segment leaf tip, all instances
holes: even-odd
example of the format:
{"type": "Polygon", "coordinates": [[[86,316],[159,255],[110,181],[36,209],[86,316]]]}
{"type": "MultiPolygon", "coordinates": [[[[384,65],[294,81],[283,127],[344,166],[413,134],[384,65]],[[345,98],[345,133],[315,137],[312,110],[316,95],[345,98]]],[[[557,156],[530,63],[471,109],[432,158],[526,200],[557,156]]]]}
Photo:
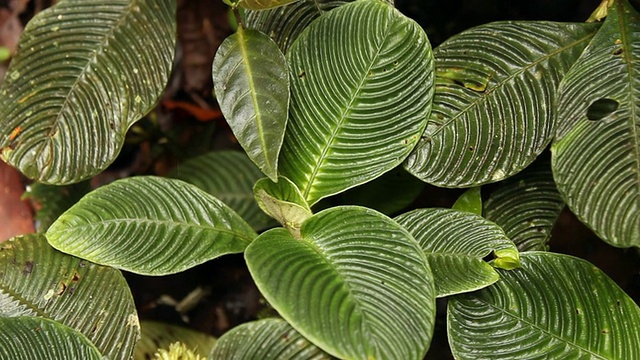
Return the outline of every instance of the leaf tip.
{"type": "Polygon", "coordinates": [[[521,267],[520,259],[518,251],[514,248],[515,249],[503,249],[495,251],[496,258],[494,261],[494,267],[506,270],[512,270],[521,267]]]}

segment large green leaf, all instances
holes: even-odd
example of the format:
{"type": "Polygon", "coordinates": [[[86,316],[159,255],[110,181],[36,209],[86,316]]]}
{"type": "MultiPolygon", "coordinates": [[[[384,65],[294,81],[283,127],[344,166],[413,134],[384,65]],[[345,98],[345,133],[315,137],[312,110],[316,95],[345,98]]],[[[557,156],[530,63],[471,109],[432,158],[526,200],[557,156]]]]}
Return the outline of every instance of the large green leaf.
{"type": "Polygon", "coordinates": [[[292,46],[287,54],[292,74],[291,118],[286,131],[280,166],[282,174],[298,185],[308,202],[312,204],[324,197],[338,193],[376,178],[401,163],[414,147],[423,131],[430,108],[433,92],[433,68],[432,53],[426,34],[415,22],[401,14],[391,6],[379,1],[372,0],[353,2],[327,13],[307,28],[292,46]]]}
{"type": "Polygon", "coordinates": [[[446,187],[468,187],[501,180],[522,170],[540,154],[551,140],[556,128],[554,110],[557,85],[597,30],[598,25],[543,22],[497,22],[473,28],[447,40],[434,51],[437,72],[434,104],[429,123],[420,142],[405,164],[411,173],[429,183],[446,187]]]}
{"type": "Polygon", "coordinates": [[[422,359],[428,349],[434,325],[435,295],[432,276],[423,253],[417,243],[406,230],[385,216],[370,209],[358,207],[336,207],[321,212],[308,219],[301,227],[301,239],[295,239],[286,229],[273,229],[262,234],[246,249],[245,256],[250,271],[258,287],[269,303],[301,334],[328,353],[343,359],[422,359]]]}
{"type": "Polygon", "coordinates": [[[168,176],[188,182],[196,186],[225,203],[236,212],[256,230],[262,230],[269,226],[272,222],[268,216],[262,212],[254,198],[253,187],[256,181],[263,177],[262,173],[244,153],[236,151],[214,151],[180,163],[168,176]]]}
{"type": "Polygon", "coordinates": [[[219,339],[209,356],[211,360],[223,359],[228,360],[258,359],[263,360],[328,360],[333,358],[307,340],[282,319],[270,318],[243,324],[232,329],[219,339]]]}
{"type": "Polygon", "coordinates": [[[256,235],[249,225],[232,210],[220,201],[194,186],[181,181],[150,176],[123,179],[94,190],[63,214],[45,233],[51,245],[64,252],[98,263],[145,275],[164,275],[179,272],[225,254],[242,252],[256,235]]]}
{"type": "Polygon", "coordinates": [[[507,235],[518,247],[520,251],[547,250],[553,227],[565,205],[554,183],[549,160],[542,159],[535,162],[521,173],[500,183],[498,188],[492,192],[484,207],[485,217],[501,226],[507,235]]]}
{"type": "MultiPolygon", "coordinates": [[[[47,242],[43,235],[28,235],[0,244],[0,317],[35,316],[54,320],[79,331],[89,338],[104,355],[111,359],[123,359],[132,357],[135,344],[140,331],[134,301],[124,278],[118,270],[97,265],[56,251],[47,242]]],[[[17,358],[0,356],[4,360],[17,358]]],[[[70,359],[79,357],[60,357],[60,359],[70,359]]],[[[0,339],[7,338],[3,333],[0,339]]],[[[0,332],[5,328],[1,325],[0,332]]]]}
{"type": "Polygon", "coordinates": [[[640,308],[610,279],[601,271],[586,261],[564,255],[541,252],[522,253],[522,268],[511,271],[500,271],[501,279],[495,284],[479,292],[457,296],[449,301],[448,322],[449,341],[454,355],[457,359],[478,359],[485,358],[510,359],[640,359],[640,308]]]}
{"type": "Polygon", "coordinates": [[[640,19],[640,15],[625,1],[616,1],[610,9],[607,19],[576,64],[561,83],[558,115],[560,124],[556,140],[552,147],[554,176],[560,191],[571,210],[603,239],[612,245],[621,247],[640,246],[640,19]]]}
{"type": "Polygon", "coordinates": [[[44,360],[71,359],[99,360],[103,358],[97,348],[82,334],[73,329],[51,320],[33,317],[19,317],[15,318],[0,318],[0,359],[27,360],[40,359],[44,360]]]}
{"type": "Polygon", "coordinates": [[[485,262],[484,258],[493,252],[497,258],[494,262],[496,266],[507,268],[517,267],[519,259],[515,245],[507,237],[499,226],[475,214],[451,209],[419,209],[396,217],[395,220],[409,232],[418,241],[426,256],[433,273],[438,297],[476,290],[487,286],[497,281],[499,276],[492,266],[485,262]]]}
{"type": "Polygon", "coordinates": [[[140,323],[141,329],[140,339],[135,347],[134,360],[145,360],[154,359],[159,349],[168,349],[170,345],[179,342],[185,345],[188,349],[192,349],[193,352],[203,357],[207,356],[216,342],[215,337],[183,327],[154,321],[143,321],[140,323]]]}
{"type": "Polygon", "coordinates": [[[176,33],[175,12],[175,0],[62,0],[52,7],[36,15],[26,28],[0,91],[0,146],[3,158],[29,177],[45,183],[63,184],[72,183],[88,178],[104,169],[114,160],[122,146],[127,129],[155,105],[166,84],[172,65],[176,33]]]}
{"type": "Polygon", "coordinates": [[[235,34],[227,38],[219,47],[213,62],[213,73],[214,90],[222,112],[237,139],[253,162],[272,180],[277,181],[278,157],[282,144],[287,121],[290,95],[289,74],[285,58],[275,42],[266,35],[256,30],[244,29],[241,25],[235,34]]]}

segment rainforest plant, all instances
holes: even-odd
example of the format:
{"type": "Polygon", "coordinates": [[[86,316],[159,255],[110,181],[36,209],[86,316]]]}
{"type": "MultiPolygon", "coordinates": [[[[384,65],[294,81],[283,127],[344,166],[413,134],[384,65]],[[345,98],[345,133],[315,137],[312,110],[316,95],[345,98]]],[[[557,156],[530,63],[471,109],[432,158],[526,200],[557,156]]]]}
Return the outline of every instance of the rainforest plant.
{"type": "MultiPolygon", "coordinates": [[[[424,30],[387,1],[245,0],[229,3],[238,18],[238,30],[223,42],[212,62],[214,92],[231,130],[244,150],[211,152],[180,164],[168,177],[138,176],[121,179],[89,191],[85,181],[104,170],[120,153],[128,129],[154,108],[168,80],[173,62],[176,32],[175,0],[61,0],[28,23],[0,91],[0,145],[2,158],[34,181],[29,195],[47,199],[38,216],[41,232],[0,243],[0,358],[131,359],[141,330],[133,299],[120,270],[153,276],[177,273],[226,254],[242,253],[259,291],[280,316],[239,325],[221,337],[206,356],[212,359],[422,359],[429,348],[435,325],[436,298],[447,298],[447,338],[455,358],[640,358],[640,307],[601,271],[584,260],[547,251],[550,232],[564,205],[606,242],[617,247],[640,247],[640,14],[625,0],[605,0],[590,23],[504,21],[482,25],[453,36],[433,50],[424,30]],[[469,189],[452,208],[406,209],[425,184],[469,189]],[[498,183],[484,204],[480,197],[481,185],[498,183]],[[82,198],[59,197],[61,186],[82,198]],[[336,206],[330,199],[341,193],[345,205],[336,206]],[[540,155],[551,145],[551,161],[540,155]]],[[[157,354],[165,358],[190,351],[179,344],[157,354]]]]}

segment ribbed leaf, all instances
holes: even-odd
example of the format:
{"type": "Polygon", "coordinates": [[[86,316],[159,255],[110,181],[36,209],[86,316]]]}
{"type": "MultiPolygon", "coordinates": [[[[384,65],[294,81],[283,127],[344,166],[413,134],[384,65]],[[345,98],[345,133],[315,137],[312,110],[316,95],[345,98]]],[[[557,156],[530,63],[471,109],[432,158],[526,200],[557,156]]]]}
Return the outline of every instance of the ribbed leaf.
{"type": "MultiPolygon", "coordinates": [[[[111,359],[125,359],[131,357],[140,330],[134,302],[124,277],[119,271],[112,268],[99,266],[54,250],[46,241],[43,235],[28,235],[0,244],[0,317],[35,316],[54,320],[83,333],[106,356],[111,359]]],[[[84,357],[60,357],[57,359],[71,359],[84,357]]],[[[4,360],[18,358],[0,356],[4,360]]],[[[7,338],[3,333],[0,340],[7,338]]],[[[39,359],[42,357],[32,357],[29,359],[39,359]]],[[[0,326],[1,333],[4,326],[0,326]]]]}
{"type": "Polygon", "coordinates": [[[311,210],[296,185],[286,178],[279,176],[277,184],[266,178],[258,181],[254,187],[254,193],[257,201],[262,210],[275,219],[286,228],[290,230],[294,236],[299,237],[299,231],[303,222],[312,215],[311,210]]]}
{"type": "Polygon", "coordinates": [[[374,179],[402,162],[414,147],[423,131],[430,108],[432,97],[433,62],[431,49],[425,33],[419,26],[389,5],[379,1],[356,1],[331,11],[307,28],[290,49],[288,55],[292,76],[291,118],[287,128],[281,159],[281,173],[298,185],[309,203],[313,204],[320,199],[374,179]]]}
{"type": "Polygon", "coordinates": [[[597,25],[542,22],[497,22],[473,28],[447,40],[434,51],[437,72],[434,104],[429,123],[420,142],[405,164],[411,173],[429,183],[447,187],[469,187],[501,180],[514,174],[526,167],[545,149],[555,133],[554,108],[557,86],[563,76],[578,57],[597,29],[597,25]]]}
{"type": "Polygon", "coordinates": [[[604,240],[615,246],[621,247],[640,246],[640,122],[640,15],[625,1],[617,1],[610,9],[607,19],[598,33],[561,84],[558,116],[561,123],[556,140],[552,148],[553,155],[552,162],[555,180],[563,197],[572,211],[604,240]]]}
{"type": "Polygon", "coordinates": [[[449,301],[448,322],[449,341],[454,355],[457,359],[499,358],[504,359],[640,359],[640,308],[610,279],[601,271],[586,261],[564,255],[540,252],[522,253],[522,268],[511,271],[500,271],[501,280],[480,292],[458,296],[449,301]]]}
{"type": "Polygon", "coordinates": [[[477,215],[482,215],[482,203],[481,192],[480,187],[476,187],[467,190],[458,198],[452,207],[452,209],[473,213],[477,215]]]}
{"type": "Polygon", "coordinates": [[[64,252],[98,263],[145,275],[164,275],[179,272],[225,254],[242,252],[256,235],[249,225],[226,205],[194,186],[178,180],[147,176],[122,179],[97,189],[87,195],[58,219],[49,229],[46,235],[51,245],[64,252]]]}
{"type": "Polygon", "coordinates": [[[518,247],[520,251],[548,250],[547,245],[551,237],[551,232],[565,204],[557,190],[552,174],[549,160],[542,159],[535,162],[521,173],[500,183],[498,188],[492,192],[484,207],[486,218],[501,226],[507,235],[518,247]]]}
{"type": "Polygon", "coordinates": [[[283,52],[286,52],[290,46],[302,31],[314,20],[328,11],[353,0],[300,0],[293,3],[275,9],[260,11],[246,11],[246,23],[248,28],[256,29],[272,37],[283,52]]]}
{"type": "Polygon", "coordinates": [[[28,186],[23,198],[31,200],[36,210],[35,218],[37,230],[41,232],[46,231],[51,224],[63,213],[71,206],[81,199],[81,198],[92,189],[89,181],[84,181],[79,183],[65,186],[58,186],[39,183],[34,183],[28,186]]]}
{"type": "Polygon", "coordinates": [[[279,7],[299,0],[239,0],[238,5],[246,9],[255,10],[264,10],[279,7]]]}
{"type": "Polygon", "coordinates": [[[101,360],[102,356],[96,347],[82,334],[68,327],[51,320],[33,317],[20,317],[16,318],[0,318],[0,358],[4,359],[19,360],[48,359],[72,359],[101,360]]]}
{"type": "Polygon", "coordinates": [[[127,129],[154,106],[165,86],[172,66],[176,29],[174,0],[62,0],[52,7],[37,14],[26,28],[0,91],[0,146],[3,158],[29,177],[45,183],[62,184],[73,183],[88,178],[106,168],[117,156],[122,146],[127,129]]]}
{"type": "Polygon", "coordinates": [[[372,210],[358,207],[336,207],[321,212],[308,219],[301,227],[301,239],[296,239],[285,229],[273,229],[262,234],[246,249],[245,256],[249,269],[260,291],[274,308],[301,334],[328,353],[343,359],[422,359],[429,345],[434,323],[435,295],[432,276],[423,253],[415,240],[400,226],[385,216],[372,210]]]}
{"type": "Polygon", "coordinates": [[[506,236],[500,227],[475,214],[449,209],[419,209],[396,217],[395,220],[409,232],[418,241],[426,256],[434,275],[437,295],[439,297],[476,290],[487,286],[497,281],[499,276],[492,266],[482,260],[493,252],[497,258],[494,266],[499,267],[512,268],[518,266],[518,253],[514,244],[506,236]]]}
{"type": "Polygon", "coordinates": [[[334,359],[329,355],[325,353],[307,340],[282,319],[270,318],[243,324],[230,330],[219,339],[209,356],[211,360],[223,359],[228,360],[258,359],[263,360],[323,360],[334,359]]]}
{"type": "Polygon", "coordinates": [[[168,349],[170,345],[178,341],[202,357],[206,357],[213,347],[216,341],[214,337],[183,327],[152,321],[141,321],[141,330],[140,339],[136,345],[134,356],[134,360],[145,360],[154,359],[156,352],[160,349],[168,349]]]}
{"type": "Polygon", "coordinates": [[[254,198],[253,187],[256,181],[263,177],[262,173],[244,153],[235,151],[214,151],[181,163],[167,176],[188,182],[196,186],[225,203],[235,211],[257,231],[264,229],[272,223],[271,219],[261,211],[254,198]]]}
{"type": "Polygon", "coordinates": [[[222,112],[238,141],[253,162],[272,180],[277,181],[278,157],[282,144],[287,122],[290,92],[289,85],[289,74],[285,58],[275,42],[266,35],[256,30],[245,29],[240,26],[235,34],[227,38],[219,47],[213,62],[213,74],[214,90],[222,112]]]}

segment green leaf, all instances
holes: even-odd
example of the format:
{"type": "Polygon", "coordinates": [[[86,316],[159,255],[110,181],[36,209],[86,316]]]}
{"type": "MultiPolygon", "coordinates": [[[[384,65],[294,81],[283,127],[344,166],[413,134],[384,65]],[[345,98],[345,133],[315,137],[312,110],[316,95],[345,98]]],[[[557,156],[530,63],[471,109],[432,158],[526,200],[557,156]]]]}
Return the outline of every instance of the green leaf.
{"type": "Polygon", "coordinates": [[[3,159],[23,172],[26,176],[44,183],[57,184],[75,183],[93,176],[106,168],[117,156],[122,146],[127,129],[154,107],[167,82],[172,65],[176,34],[176,4],[174,0],[62,0],[52,7],[37,14],[27,25],[0,91],[0,145],[3,159]]]}
{"type": "Polygon", "coordinates": [[[433,92],[433,62],[431,49],[426,35],[419,25],[387,4],[379,1],[355,1],[328,13],[309,26],[296,41],[287,54],[292,74],[291,118],[286,131],[280,166],[281,173],[296,184],[311,205],[323,198],[343,191],[374,179],[400,164],[414,147],[423,131],[430,108],[433,92]]]}
{"type": "Polygon", "coordinates": [[[542,161],[538,160],[522,172],[500,183],[497,189],[492,191],[484,207],[486,218],[501,226],[507,235],[517,246],[520,251],[548,250],[548,243],[551,237],[551,232],[559,216],[565,205],[555,185],[548,158],[542,161]]]}
{"type": "Polygon", "coordinates": [[[246,9],[253,10],[264,10],[278,7],[283,6],[297,1],[299,0],[239,0],[238,5],[246,9]]]}
{"type": "Polygon", "coordinates": [[[242,252],[256,235],[249,225],[232,210],[220,201],[194,186],[181,181],[149,176],[122,179],[97,189],[87,195],[58,219],[49,229],[46,235],[51,245],[59,250],[94,262],[145,275],[164,275],[179,272],[226,254],[242,252]]]}
{"type": "Polygon", "coordinates": [[[92,189],[89,181],[84,181],[79,183],[65,186],[59,186],[36,183],[31,184],[27,187],[27,191],[23,194],[22,199],[30,199],[36,210],[35,218],[38,231],[42,232],[46,231],[51,224],[70,207],[78,201],[87,193],[92,189]]]}
{"type": "Polygon", "coordinates": [[[422,359],[428,348],[433,330],[435,311],[433,279],[424,255],[417,243],[406,230],[385,216],[370,209],[358,207],[336,207],[321,212],[308,219],[301,227],[301,239],[296,239],[285,229],[272,229],[259,236],[244,252],[248,267],[261,293],[292,327],[323,350],[339,358],[352,359],[422,359]]]}
{"type": "Polygon", "coordinates": [[[232,360],[258,359],[265,360],[323,360],[334,359],[329,355],[325,353],[307,340],[282,319],[270,318],[247,323],[237,326],[226,333],[218,340],[208,359],[215,360],[219,359],[232,360]]]}
{"type": "Polygon", "coordinates": [[[68,327],[48,319],[32,317],[18,317],[16,318],[0,318],[0,358],[16,360],[49,359],[92,359],[99,360],[103,358],[97,348],[82,334],[68,327]]]}
{"type": "Polygon", "coordinates": [[[522,170],[544,150],[553,137],[556,127],[554,115],[557,87],[560,80],[577,58],[597,30],[598,25],[543,22],[521,22],[497,22],[475,27],[447,40],[434,51],[437,72],[434,103],[428,126],[416,148],[404,165],[410,172],[428,183],[445,187],[469,187],[502,180],[522,170]]]}
{"type": "Polygon", "coordinates": [[[296,185],[286,178],[279,176],[277,184],[266,178],[260,180],[255,184],[254,189],[255,197],[261,209],[275,219],[292,233],[295,237],[299,237],[301,224],[312,215],[311,210],[296,185]]]}
{"type": "Polygon", "coordinates": [[[501,280],[492,286],[475,293],[450,298],[447,318],[449,340],[453,354],[458,359],[498,358],[503,359],[634,359],[640,357],[640,308],[610,279],[601,271],[586,261],[565,255],[542,252],[522,253],[522,268],[511,271],[500,271],[501,280]]]}
{"type": "Polygon", "coordinates": [[[507,237],[499,226],[475,214],[451,209],[418,209],[396,217],[395,220],[408,231],[419,243],[426,256],[434,275],[437,295],[439,297],[480,289],[493,283],[500,278],[494,268],[482,259],[493,252],[499,261],[496,267],[511,267],[518,264],[519,257],[515,245],[507,237]]]}
{"type": "Polygon", "coordinates": [[[463,193],[457,200],[452,207],[452,209],[469,212],[478,215],[482,215],[482,204],[481,191],[480,187],[476,187],[468,190],[463,193]]]}
{"type": "Polygon", "coordinates": [[[285,57],[274,42],[266,35],[258,31],[239,27],[237,32],[229,37],[220,45],[213,62],[213,74],[214,90],[222,112],[237,139],[253,162],[272,180],[277,181],[278,157],[282,144],[288,116],[290,90],[289,75],[285,57]]]}
{"type": "Polygon", "coordinates": [[[180,163],[168,176],[188,182],[194,185],[220,200],[235,211],[257,231],[264,229],[272,224],[271,219],[261,211],[254,198],[253,187],[256,181],[263,177],[262,173],[244,153],[237,151],[214,151],[180,163]]]}
{"type": "MultiPolygon", "coordinates": [[[[34,234],[15,238],[0,245],[0,319],[7,317],[34,316],[54,320],[83,333],[99,349],[102,354],[112,359],[125,359],[131,357],[140,330],[135,305],[127,284],[120,271],[109,267],[99,266],[54,250],[47,242],[43,235],[34,234]]],[[[85,357],[58,357],[58,359],[82,359],[85,357]]],[[[0,356],[3,359],[18,359],[14,357],[0,356]]],[[[0,341],[7,338],[2,334],[0,341]]],[[[36,355],[30,359],[41,358],[36,355]]],[[[5,328],[1,325],[0,332],[5,328]]]]}
{"type": "Polygon", "coordinates": [[[552,147],[552,163],[554,175],[559,190],[570,209],[601,238],[610,244],[619,247],[640,246],[640,124],[640,15],[625,1],[617,1],[610,9],[607,19],[580,58],[561,83],[558,115],[560,123],[557,136],[552,147]]]}
{"type": "Polygon", "coordinates": [[[1,46],[0,47],[0,61],[5,61],[11,58],[11,52],[7,47],[1,46]]]}
{"type": "Polygon", "coordinates": [[[152,321],[141,321],[141,330],[140,339],[136,345],[134,356],[134,360],[143,360],[154,359],[156,353],[159,349],[168,348],[175,342],[180,342],[201,356],[206,357],[213,347],[216,342],[215,338],[209,335],[179,326],[152,321]]]}

